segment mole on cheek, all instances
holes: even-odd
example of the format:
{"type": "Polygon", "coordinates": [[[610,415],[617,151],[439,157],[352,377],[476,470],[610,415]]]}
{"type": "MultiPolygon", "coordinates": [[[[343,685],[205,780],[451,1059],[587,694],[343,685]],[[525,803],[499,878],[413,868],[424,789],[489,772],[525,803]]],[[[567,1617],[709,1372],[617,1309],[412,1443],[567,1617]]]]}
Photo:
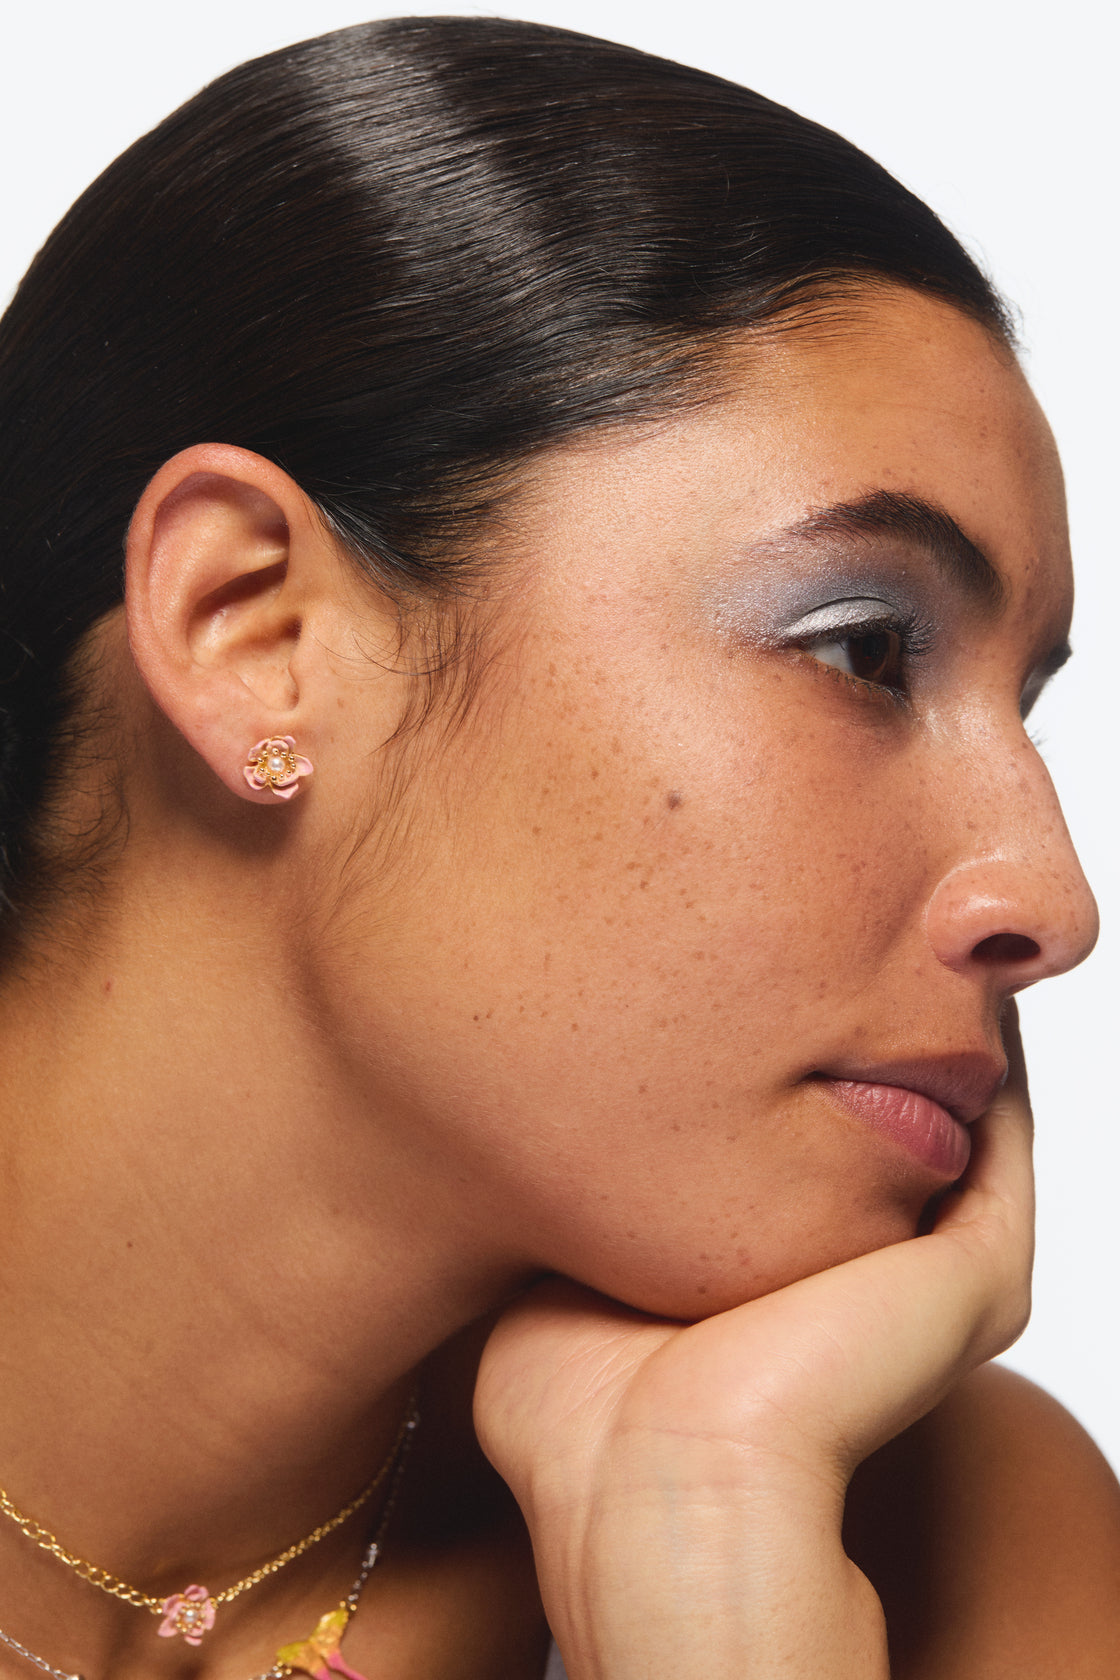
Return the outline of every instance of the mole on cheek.
{"type": "Polygon", "coordinates": [[[671,809],[676,809],[683,803],[683,794],[677,790],[670,790],[666,796],[666,800],[667,806],[671,809]]]}

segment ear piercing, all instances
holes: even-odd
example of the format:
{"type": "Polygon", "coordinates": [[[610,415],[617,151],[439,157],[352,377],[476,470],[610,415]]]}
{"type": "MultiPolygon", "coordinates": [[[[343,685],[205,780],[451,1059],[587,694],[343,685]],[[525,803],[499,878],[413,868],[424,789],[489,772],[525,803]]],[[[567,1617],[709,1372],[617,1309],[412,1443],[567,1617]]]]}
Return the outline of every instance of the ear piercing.
{"type": "Polygon", "coordinates": [[[250,788],[258,792],[271,792],[279,799],[290,800],[299,790],[300,778],[312,774],[313,766],[308,759],[297,754],[293,736],[265,738],[252,747],[243,775],[250,788]]]}

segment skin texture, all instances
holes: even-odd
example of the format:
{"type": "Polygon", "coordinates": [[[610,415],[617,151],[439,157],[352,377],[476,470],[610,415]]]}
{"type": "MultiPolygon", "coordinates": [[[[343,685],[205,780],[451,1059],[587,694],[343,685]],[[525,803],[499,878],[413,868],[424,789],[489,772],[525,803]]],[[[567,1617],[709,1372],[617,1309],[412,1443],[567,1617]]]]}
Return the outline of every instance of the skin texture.
{"type": "MultiPolygon", "coordinates": [[[[830,327],[743,345],[728,357],[725,398],[682,417],[585,440],[536,461],[487,542],[496,570],[470,697],[454,683],[414,727],[426,628],[360,584],[292,480],[246,452],[204,443],[167,463],[145,491],[129,532],[127,613],[105,621],[93,650],[106,737],[69,784],[71,822],[102,806],[111,761],[128,814],[127,837],[33,927],[0,997],[5,1205],[0,1223],[0,1417],[4,1486],[69,1544],[156,1592],[227,1583],[331,1514],[380,1461],[423,1361],[429,1417],[386,1566],[346,1642],[347,1659],[374,1680],[537,1680],[544,1640],[522,1529],[470,1446],[470,1388],[480,1337],[457,1353],[455,1338],[547,1272],[583,1287],[522,1299],[492,1340],[477,1410],[485,1447],[523,1501],[548,1602],[577,1680],[657,1673],[642,1636],[679,1639],[672,1676],[875,1676],[887,1658],[879,1599],[839,1545],[846,1486],[857,1465],[1013,1336],[1023,1319],[1030,1248],[1025,1095],[1020,1077],[997,1100],[1009,995],[1082,959],[1095,937],[1095,910],[1020,713],[1067,635],[1071,583],[1059,470],[1050,436],[1018,369],[975,324],[910,293],[882,293],[830,327]],[[838,1080],[910,1084],[950,1077],[976,1131],[975,1165],[930,1235],[911,1241],[949,1177],[840,1101],[838,1080]],[[795,635],[790,614],[867,591],[869,570],[919,597],[928,646],[897,695],[852,678],[836,635],[795,635]],[[948,513],[1002,574],[1002,601],[966,592],[913,543],[805,535],[812,510],[885,492],[926,499],[948,513]],[[249,792],[241,771],[252,742],[291,734],[316,771],[289,806],[249,792]],[[661,1541],[684,1510],[703,1571],[682,1579],[661,1541]],[[549,1465],[579,1471],[567,1502],[547,1496],[549,1465]],[[617,1456],[639,1416],[648,1452],[617,1456]],[[767,1513],[743,1551],[745,1510],[767,1513]]],[[[344,1531],[224,1616],[222,1638],[195,1655],[154,1642],[147,1619],[86,1589],[0,1526],[0,1626],[84,1674],[242,1680],[313,1623],[353,1577],[361,1536],[344,1531]]],[[[1113,1582],[1117,1537],[1110,1479],[1049,1412],[1018,1411],[1028,1464],[1053,1437],[1102,1582],[1113,1582]]],[[[1045,1614],[1026,1596],[1040,1680],[1071,1650],[1116,1649],[1109,1616],[1066,1618],[1058,1588],[1045,1614]]],[[[902,1655],[897,1673],[998,1676],[981,1610],[969,1659],[902,1655]]],[[[1044,1542],[1025,1517],[977,1567],[1012,1582],[1044,1542]]],[[[973,1518],[964,1502],[938,1519],[948,1554],[973,1518]]],[[[988,1510],[984,1464],[959,1478],[988,1510]]]]}
{"type": "MultiPolygon", "coordinates": [[[[1034,671],[1066,633],[1071,581],[1058,465],[1044,422],[1021,378],[966,321],[940,336],[913,330],[938,312],[907,300],[890,320],[822,342],[797,335],[747,356],[734,402],[620,443],[611,437],[546,461],[510,522],[512,550],[527,570],[514,603],[515,651],[493,665],[471,722],[402,804],[410,873],[395,882],[375,996],[364,996],[367,917],[385,911],[379,883],[355,904],[353,955],[335,948],[320,981],[332,1012],[363,1011],[354,1031],[399,1057],[429,1147],[503,1187],[503,1227],[539,1263],[648,1310],[692,1317],[907,1234],[939,1180],[833,1107],[810,1072],[947,1056],[1002,1071],[997,1012],[1009,991],[1079,960],[1095,936],[1095,912],[1071,852],[1049,780],[1019,721],[1020,698],[1034,671]],[[739,608],[790,567],[751,553],[812,508],[880,488],[933,493],[1015,581],[996,623],[983,622],[969,597],[930,587],[937,630],[909,711],[852,687],[801,649],[752,646],[777,613],[739,608]],[[419,1070],[409,1043],[417,1018],[442,1022],[419,1070]],[[1034,955],[980,945],[1010,931],[1038,944],[1034,955]],[[387,1027],[379,996],[388,989],[396,1015],[387,1027]]],[[[828,541],[796,561],[828,597],[828,541]]],[[[914,575],[920,558],[897,552],[887,563],[914,575]]]]}

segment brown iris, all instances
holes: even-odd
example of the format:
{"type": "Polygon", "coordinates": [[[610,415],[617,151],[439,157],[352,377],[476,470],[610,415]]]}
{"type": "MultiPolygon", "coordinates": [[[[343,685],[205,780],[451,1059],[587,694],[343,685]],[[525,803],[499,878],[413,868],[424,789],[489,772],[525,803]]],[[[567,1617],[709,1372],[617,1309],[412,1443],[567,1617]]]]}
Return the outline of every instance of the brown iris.
{"type": "Polygon", "coordinates": [[[902,691],[905,686],[902,638],[898,632],[888,627],[850,636],[845,639],[852,674],[861,680],[876,685],[902,691]]]}

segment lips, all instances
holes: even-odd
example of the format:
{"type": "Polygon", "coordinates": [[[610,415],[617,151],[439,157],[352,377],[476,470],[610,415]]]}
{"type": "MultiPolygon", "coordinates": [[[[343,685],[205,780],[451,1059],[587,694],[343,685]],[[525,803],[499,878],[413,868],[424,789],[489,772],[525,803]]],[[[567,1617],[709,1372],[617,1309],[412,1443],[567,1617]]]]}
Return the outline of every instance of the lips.
{"type": "Polygon", "coordinates": [[[967,1127],[987,1109],[1006,1077],[1006,1066],[986,1054],[970,1054],[946,1059],[902,1062],[831,1070],[814,1076],[832,1099],[871,1128],[907,1150],[916,1159],[948,1182],[958,1178],[968,1164],[971,1143],[967,1127]]]}

